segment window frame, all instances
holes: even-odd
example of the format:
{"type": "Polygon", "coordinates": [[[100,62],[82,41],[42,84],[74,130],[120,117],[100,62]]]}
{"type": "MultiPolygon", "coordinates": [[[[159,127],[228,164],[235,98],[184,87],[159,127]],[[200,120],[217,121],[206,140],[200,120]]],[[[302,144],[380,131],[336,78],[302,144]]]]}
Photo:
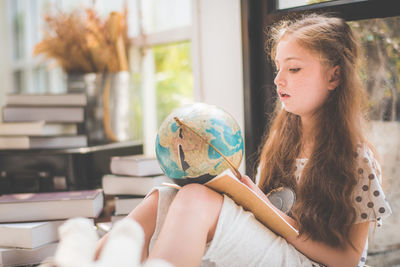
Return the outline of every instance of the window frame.
{"type": "Polygon", "coordinates": [[[394,0],[339,0],[308,5],[284,9],[276,9],[276,0],[241,0],[242,18],[243,65],[244,93],[244,105],[246,157],[246,167],[247,173],[250,177],[254,176],[256,160],[259,152],[259,147],[262,141],[264,132],[268,129],[271,115],[274,109],[275,100],[273,68],[267,58],[264,47],[266,41],[265,30],[267,26],[272,24],[285,16],[297,15],[306,12],[324,12],[333,13],[343,18],[348,21],[353,21],[365,19],[393,17],[392,16],[400,16],[400,9],[395,7],[398,1],[394,0]]]}
{"type": "MultiPolygon", "coordinates": [[[[154,77],[155,72],[154,70],[153,53],[151,49],[155,46],[171,44],[181,42],[190,42],[193,46],[195,34],[193,32],[195,28],[196,21],[196,12],[195,8],[198,0],[191,0],[191,6],[192,24],[188,26],[184,26],[162,31],[147,33],[145,29],[139,25],[139,32],[137,36],[130,38],[130,47],[134,47],[144,53],[141,55],[142,73],[144,73],[141,91],[142,93],[142,112],[143,116],[142,121],[142,140],[144,148],[144,154],[149,155],[155,155],[155,145],[154,141],[156,137],[157,131],[156,84],[151,81],[154,77]]],[[[192,49],[191,58],[192,56],[192,71],[194,79],[193,93],[195,100],[198,93],[195,93],[200,86],[196,86],[196,81],[195,76],[198,69],[196,63],[195,56],[197,53],[192,49]]],[[[139,24],[144,22],[139,18],[139,24]]]]}

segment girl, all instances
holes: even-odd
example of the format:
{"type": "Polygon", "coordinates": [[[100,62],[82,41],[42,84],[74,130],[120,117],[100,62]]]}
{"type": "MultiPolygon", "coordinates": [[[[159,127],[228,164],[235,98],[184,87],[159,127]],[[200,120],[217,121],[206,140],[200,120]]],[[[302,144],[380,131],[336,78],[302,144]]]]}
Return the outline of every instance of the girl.
{"type": "Polygon", "coordinates": [[[282,22],[272,28],[269,47],[277,72],[274,82],[279,99],[274,120],[261,151],[256,186],[247,175],[242,177],[243,182],[267,201],[266,193],[281,186],[289,187],[296,192],[297,201],[288,215],[278,210],[287,221],[300,231],[299,237],[284,239],[276,235],[257,221],[251,213],[245,211],[226,196],[222,196],[200,184],[189,184],[178,191],[170,188],[160,188],[153,190],[139,206],[127,216],[142,224],[146,238],[143,258],[159,258],[178,266],[197,266],[212,262],[217,266],[320,266],[362,266],[365,261],[368,231],[371,221],[381,222],[391,211],[381,188],[381,170],[372,150],[365,138],[362,128],[363,116],[362,110],[365,93],[357,76],[358,47],[351,29],[342,19],[312,14],[297,20],[282,22]]]}

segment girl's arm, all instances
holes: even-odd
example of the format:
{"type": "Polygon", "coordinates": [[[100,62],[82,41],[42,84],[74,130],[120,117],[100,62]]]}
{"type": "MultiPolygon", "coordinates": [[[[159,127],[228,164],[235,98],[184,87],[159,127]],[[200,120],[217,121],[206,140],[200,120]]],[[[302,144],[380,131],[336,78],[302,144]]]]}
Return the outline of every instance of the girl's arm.
{"type": "MultiPolygon", "coordinates": [[[[288,238],[287,241],[299,251],[311,259],[327,266],[356,266],[359,262],[367,239],[369,227],[369,222],[358,223],[353,225],[350,231],[350,241],[351,239],[356,250],[349,245],[344,248],[333,247],[321,242],[313,241],[305,235],[299,235],[298,237],[288,238]]],[[[242,176],[241,181],[266,201],[270,202],[266,196],[251,180],[248,176],[242,176]]],[[[275,207],[277,212],[284,218],[294,227],[298,229],[297,223],[290,217],[275,207]]]]}
{"type": "Polygon", "coordinates": [[[356,250],[348,244],[345,248],[339,248],[330,246],[322,242],[317,242],[307,238],[307,236],[303,235],[294,238],[286,239],[291,244],[298,250],[311,259],[327,266],[357,266],[361,258],[362,253],[367,239],[369,227],[369,222],[362,222],[364,223],[353,224],[350,231],[350,241],[351,239],[356,250]]]}

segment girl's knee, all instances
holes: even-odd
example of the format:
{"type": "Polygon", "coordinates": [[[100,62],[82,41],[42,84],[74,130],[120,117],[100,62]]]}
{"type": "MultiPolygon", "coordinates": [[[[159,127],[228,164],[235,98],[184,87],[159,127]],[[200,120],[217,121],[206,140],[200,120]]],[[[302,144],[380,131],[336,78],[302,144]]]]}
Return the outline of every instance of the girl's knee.
{"type": "Polygon", "coordinates": [[[186,185],[180,189],[175,198],[174,202],[180,203],[183,208],[189,209],[194,211],[199,212],[203,210],[207,212],[214,210],[219,213],[222,206],[223,200],[222,195],[203,185],[194,183],[186,185]]]}
{"type": "Polygon", "coordinates": [[[207,233],[207,242],[212,240],[216,230],[217,222],[218,222],[223,203],[223,196],[203,185],[199,184],[189,184],[185,186],[178,192],[173,204],[173,208],[175,215],[178,215],[178,218],[186,218],[190,221],[194,221],[204,226],[207,233]]]}

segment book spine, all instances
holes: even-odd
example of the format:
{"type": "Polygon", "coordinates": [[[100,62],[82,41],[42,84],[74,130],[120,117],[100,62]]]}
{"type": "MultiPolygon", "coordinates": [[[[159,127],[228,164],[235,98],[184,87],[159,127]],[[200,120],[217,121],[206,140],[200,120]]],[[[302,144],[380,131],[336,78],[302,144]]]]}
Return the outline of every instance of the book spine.
{"type": "Polygon", "coordinates": [[[15,107],[7,106],[3,108],[3,119],[5,122],[32,121],[60,122],[84,122],[84,107],[15,107]]]}

